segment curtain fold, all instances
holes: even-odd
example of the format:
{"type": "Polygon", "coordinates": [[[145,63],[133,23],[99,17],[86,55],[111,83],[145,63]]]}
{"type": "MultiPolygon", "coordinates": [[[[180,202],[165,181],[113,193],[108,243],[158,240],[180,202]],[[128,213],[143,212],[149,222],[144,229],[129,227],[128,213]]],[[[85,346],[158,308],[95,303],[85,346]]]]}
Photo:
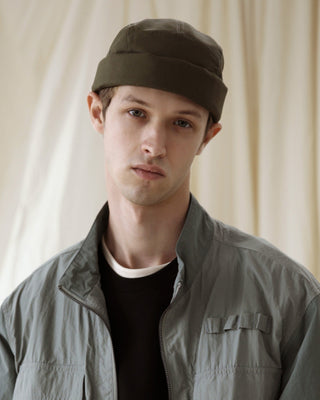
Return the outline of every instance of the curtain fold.
{"type": "Polygon", "coordinates": [[[23,279],[44,261],[60,250],[84,237],[96,213],[107,197],[104,182],[102,140],[90,125],[86,104],[86,96],[90,88],[98,62],[105,54],[114,36],[123,25],[143,18],[164,17],[182,19],[214,37],[223,46],[225,58],[224,78],[229,89],[222,119],[223,130],[196,160],[192,175],[192,191],[212,216],[253,234],[264,237],[304,265],[320,279],[320,125],[319,121],[320,65],[320,6],[317,0],[154,0],[142,2],[133,0],[118,1],[116,5],[109,0],[72,0],[68,2],[57,0],[53,3],[18,0],[0,3],[1,81],[0,189],[0,250],[3,258],[0,267],[0,302],[23,279]]]}

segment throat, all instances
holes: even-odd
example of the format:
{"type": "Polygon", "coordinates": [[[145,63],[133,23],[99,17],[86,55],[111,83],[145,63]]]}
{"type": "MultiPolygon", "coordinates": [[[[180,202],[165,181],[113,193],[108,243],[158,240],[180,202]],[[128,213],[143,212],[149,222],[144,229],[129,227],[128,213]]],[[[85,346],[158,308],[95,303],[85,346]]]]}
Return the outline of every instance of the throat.
{"type": "Polygon", "coordinates": [[[104,237],[106,245],[117,262],[126,268],[143,268],[168,263],[176,257],[175,248],[185,219],[174,216],[164,216],[157,213],[147,212],[138,214],[133,212],[121,213],[115,213],[110,210],[109,220],[107,230],[104,237]]]}

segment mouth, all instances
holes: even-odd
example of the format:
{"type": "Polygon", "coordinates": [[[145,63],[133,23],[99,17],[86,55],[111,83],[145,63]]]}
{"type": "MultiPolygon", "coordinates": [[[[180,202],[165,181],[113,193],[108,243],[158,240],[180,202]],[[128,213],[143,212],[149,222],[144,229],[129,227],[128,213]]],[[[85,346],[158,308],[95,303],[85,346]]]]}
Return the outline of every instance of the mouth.
{"type": "Polygon", "coordinates": [[[132,167],[133,171],[140,177],[144,179],[149,180],[159,179],[165,177],[165,172],[159,167],[154,165],[144,164],[140,164],[132,167]]]}

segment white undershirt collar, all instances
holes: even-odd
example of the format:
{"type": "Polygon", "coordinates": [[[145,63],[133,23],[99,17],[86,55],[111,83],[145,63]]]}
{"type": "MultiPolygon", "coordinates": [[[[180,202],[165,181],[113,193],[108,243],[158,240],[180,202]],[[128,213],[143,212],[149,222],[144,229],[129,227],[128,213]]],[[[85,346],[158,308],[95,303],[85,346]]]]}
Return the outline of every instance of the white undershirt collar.
{"type": "Polygon", "coordinates": [[[159,265],[143,268],[139,268],[133,269],[124,267],[119,264],[114,258],[108,248],[105,241],[104,236],[102,239],[102,247],[104,256],[106,260],[109,265],[113,270],[115,272],[122,277],[127,278],[139,278],[148,276],[153,274],[157,272],[167,266],[170,262],[159,265]]]}

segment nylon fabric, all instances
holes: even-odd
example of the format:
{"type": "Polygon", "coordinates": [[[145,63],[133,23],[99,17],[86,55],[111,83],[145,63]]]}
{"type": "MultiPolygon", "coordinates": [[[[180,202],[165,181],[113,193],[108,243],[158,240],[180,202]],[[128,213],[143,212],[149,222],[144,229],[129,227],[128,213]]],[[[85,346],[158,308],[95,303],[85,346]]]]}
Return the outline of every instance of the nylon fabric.
{"type": "MultiPolygon", "coordinates": [[[[210,400],[214,392],[216,399],[245,400],[252,398],[262,400],[301,400],[301,394],[308,399],[317,399],[319,394],[320,357],[318,344],[320,313],[320,285],[309,272],[266,242],[211,219],[195,199],[191,197],[190,207],[177,247],[178,273],[175,280],[174,289],[181,282],[180,288],[175,290],[170,305],[162,315],[159,328],[163,363],[166,369],[170,400],[210,400]],[[208,332],[208,322],[218,317],[226,319],[221,333],[208,332]]],[[[48,261],[29,278],[3,303],[0,313],[0,361],[0,400],[39,400],[45,398],[78,399],[115,400],[117,396],[116,370],[106,303],[97,276],[99,270],[98,251],[108,214],[107,204],[101,211],[85,240],[48,261]]]]}
{"type": "Polygon", "coordinates": [[[320,141],[319,137],[320,59],[319,2],[312,0],[251,0],[245,1],[223,0],[170,0],[138,2],[134,0],[113,2],[109,0],[78,0],[47,2],[35,0],[26,2],[0,2],[1,77],[0,194],[0,251],[2,255],[0,270],[0,302],[39,265],[59,251],[83,238],[96,212],[105,201],[102,142],[90,125],[85,99],[95,74],[97,65],[117,33],[126,24],[150,17],[182,19],[215,38],[224,50],[225,61],[224,78],[229,89],[222,117],[223,130],[196,161],[192,176],[192,190],[211,215],[243,230],[266,238],[309,269],[320,279],[320,141]]]}

